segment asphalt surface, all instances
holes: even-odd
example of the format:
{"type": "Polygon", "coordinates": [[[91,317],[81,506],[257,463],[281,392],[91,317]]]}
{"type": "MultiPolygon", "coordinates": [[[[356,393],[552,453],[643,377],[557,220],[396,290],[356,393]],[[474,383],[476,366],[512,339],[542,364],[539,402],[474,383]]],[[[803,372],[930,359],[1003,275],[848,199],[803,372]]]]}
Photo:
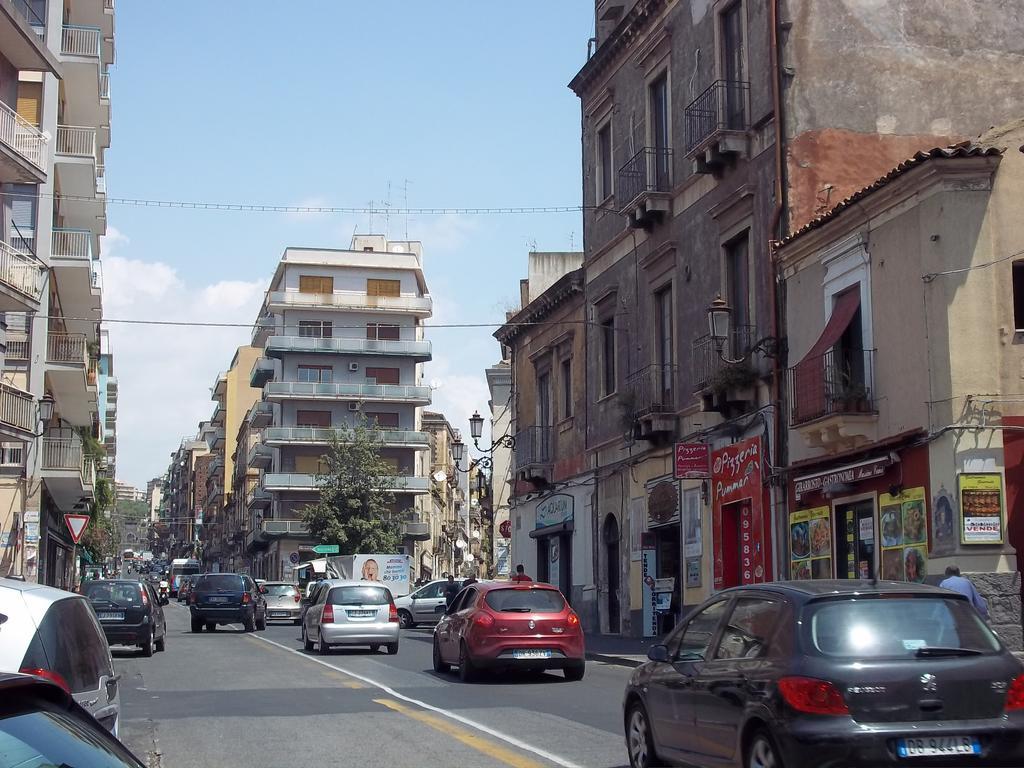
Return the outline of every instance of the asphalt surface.
{"type": "Polygon", "coordinates": [[[622,735],[621,698],[630,668],[588,661],[584,681],[569,683],[557,672],[528,676],[503,674],[465,685],[453,674],[435,674],[431,662],[431,629],[419,628],[403,631],[398,655],[371,654],[368,650],[339,650],[323,657],[303,652],[297,626],[271,624],[265,632],[243,633],[240,625],[197,634],[189,632],[187,608],[174,602],[165,608],[169,630],[166,651],[147,659],[130,650],[114,649],[115,665],[122,674],[121,738],[150,768],[178,768],[208,766],[268,766],[344,765],[432,768],[460,766],[531,768],[542,766],[617,768],[628,764],[622,735]]]}

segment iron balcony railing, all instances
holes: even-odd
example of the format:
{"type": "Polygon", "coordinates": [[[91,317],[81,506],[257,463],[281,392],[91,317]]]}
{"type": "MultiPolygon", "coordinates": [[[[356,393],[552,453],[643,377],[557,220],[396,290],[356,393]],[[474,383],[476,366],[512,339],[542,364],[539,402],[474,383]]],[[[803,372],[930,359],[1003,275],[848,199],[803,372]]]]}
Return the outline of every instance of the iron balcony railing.
{"type": "Polygon", "coordinates": [[[99,90],[99,95],[101,99],[110,99],[110,77],[109,73],[100,73],[99,90]]]}
{"type": "Polygon", "coordinates": [[[804,360],[788,370],[792,406],[791,423],[795,426],[832,415],[875,412],[875,394],[872,387],[874,350],[846,350],[834,347],[822,355],[804,360]]]}
{"type": "Polygon", "coordinates": [[[266,398],[335,399],[407,402],[429,404],[431,397],[431,390],[429,386],[336,383],[291,382],[272,382],[265,384],[264,393],[266,398]]]}
{"type": "Polygon", "coordinates": [[[653,147],[643,147],[619,169],[617,191],[621,201],[621,209],[627,209],[639,197],[646,193],[669,193],[672,187],[672,152],[671,148],[653,147]]]}
{"type": "Polygon", "coordinates": [[[101,49],[102,32],[99,27],[75,25],[64,25],[62,28],[61,51],[63,55],[92,57],[99,58],[101,49]]]}
{"type": "Polygon", "coordinates": [[[0,102],[0,141],[38,169],[45,170],[44,163],[44,148],[47,140],[45,136],[38,128],[27,121],[8,105],[0,102]]]}
{"type": "Polygon", "coordinates": [[[548,426],[531,426],[520,430],[515,436],[514,458],[516,467],[521,468],[536,465],[548,465],[552,463],[552,428],[548,426]]]}
{"type": "Polygon", "coordinates": [[[47,339],[47,361],[52,363],[80,365],[84,368],[88,367],[89,361],[86,335],[81,334],[55,333],[50,332],[47,339]]]}
{"type": "Polygon", "coordinates": [[[300,520],[282,520],[274,519],[262,521],[262,532],[268,536],[306,536],[309,532],[306,523],[300,520]]]}
{"type": "Polygon", "coordinates": [[[684,129],[686,152],[690,154],[704,147],[708,141],[723,131],[743,131],[748,128],[747,107],[749,88],[748,82],[720,80],[715,82],[684,109],[684,129]]]}
{"type": "Polygon", "coordinates": [[[353,309],[376,309],[392,311],[403,311],[427,313],[432,312],[432,300],[430,296],[372,296],[365,293],[352,292],[346,293],[308,293],[289,291],[276,291],[268,293],[268,305],[330,307],[353,309]]]}
{"type": "Polygon", "coordinates": [[[27,296],[34,302],[38,302],[41,297],[43,285],[43,278],[42,263],[30,256],[17,250],[4,242],[0,240],[0,283],[27,296]]]}
{"type": "Polygon", "coordinates": [[[627,379],[627,387],[632,400],[633,417],[637,418],[655,413],[673,413],[677,409],[675,394],[677,386],[676,379],[677,367],[673,365],[652,364],[630,375],[627,379]]]}
{"type": "Polygon", "coordinates": [[[96,160],[96,137],[97,131],[95,127],[58,125],[57,132],[56,154],[65,156],[81,158],[89,158],[96,160]]]}
{"type": "MultiPolygon", "coordinates": [[[[263,432],[263,438],[266,443],[328,444],[334,437],[343,441],[354,439],[354,431],[346,428],[287,427],[268,427],[263,432]]],[[[366,433],[369,440],[390,446],[430,447],[430,436],[424,432],[395,430],[371,430],[366,433]]]]}
{"type": "Polygon", "coordinates": [[[29,340],[27,334],[17,334],[9,333],[7,337],[6,346],[6,360],[28,361],[29,357],[29,340]]]}
{"type": "Polygon", "coordinates": [[[99,195],[105,195],[106,193],[105,166],[101,165],[96,165],[96,193],[99,195]]]}
{"type": "Polygon", "coordinates": [[[718,373],[729,365],[721,358],[739,359],[745,356],[756,340],[756,327],[752,325],[739,325],[730,329],[730,335],[720,354],[711,336],[707,334],[696,339],[692,346],[692,367],[694,378],[693,386],[695,391],[706,390],[712,386],[718,373]]]}
{"type": "Polygon", "coordinates": [[[53,258],[83,260],[87,261],[92,259],[92,242],[93,236],[91,231],[84,229],[54,228],[52,235],[51,255],[53,258]]]}
{"type": "Polygon", "coordinates": [[[9,427],[28,432],[35,432],[37,411],[35,399],[31,394],[5,383],[0,382],[0,423],[9,427]]]}
{"type": "Polygon", "coordinates": [[[77,435],[72,437],[52,437],[44,436],[41,440],[42,445],[41,458],[41,466],[44,471],[79,471],[84,486],[93,486],[95,479],[95,467],[92,457],[85,452],[82,440],[77,435]]]}

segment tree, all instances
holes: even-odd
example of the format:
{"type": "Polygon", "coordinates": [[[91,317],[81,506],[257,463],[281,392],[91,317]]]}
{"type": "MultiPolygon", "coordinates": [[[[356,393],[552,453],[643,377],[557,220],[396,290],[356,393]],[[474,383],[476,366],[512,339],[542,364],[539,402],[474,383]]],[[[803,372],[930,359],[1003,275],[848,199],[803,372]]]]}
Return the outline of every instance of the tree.
{"type": "Polygon", "coordinates": [[[394,495],[390,489],[394,487],[394,469],[380,454],[380,443],[364,425],[358,425],[343,440],[333,436],[327,452],[322,457],[322,473],[318,475],[320,498],[318,503],[305,507],[300,513],[312,536],[323,543],[338,544],[340,554],[387,553],[396,552],[400,542],[399,515],[393,511],[394,495]]]}

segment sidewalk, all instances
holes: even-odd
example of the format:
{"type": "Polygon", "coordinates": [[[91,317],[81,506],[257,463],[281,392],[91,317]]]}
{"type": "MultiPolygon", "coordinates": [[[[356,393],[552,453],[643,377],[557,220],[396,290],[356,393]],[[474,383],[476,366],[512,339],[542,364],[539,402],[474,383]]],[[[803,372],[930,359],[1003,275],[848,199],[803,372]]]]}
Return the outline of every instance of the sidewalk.
{"type": "Polygon", "coordinates": [[[658,643],[660,638],[634,638],[617,635],[609,635],[586,633],[585,638],[586,658],[589,660],[629,667],[637,667],[647,661],[647,651],[650,646],[658,643]]]}

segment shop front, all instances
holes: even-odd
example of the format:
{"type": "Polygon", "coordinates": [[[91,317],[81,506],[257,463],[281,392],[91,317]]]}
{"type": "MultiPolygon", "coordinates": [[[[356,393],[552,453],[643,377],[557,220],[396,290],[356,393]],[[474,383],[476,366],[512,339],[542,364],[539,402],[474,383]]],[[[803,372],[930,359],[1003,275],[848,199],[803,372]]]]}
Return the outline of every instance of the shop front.
{"type": "Polygon", "coordinates": [[[678,619],[681,605],[682,570],[680,533],[681,529],[681,499],[678,480],[671,476],[652,479],[647,484],[647,531],[642,541],[642,568],[645,636],[660,635],[672,629],[678,619]]]}
{"type": "Polygon", "coordinates": [[[735,586],[762,583],[769,580],[772,572],[772,552],[770,532],[770,497],[764,482],[762,438],[757,436],[722,447],[711,453],[713,571],[713,584],[715,591],[735,586]]]}
{"type": "Polygon", "coordinates": [[[575,523],[575,500],[571,494],[558,493],[547,497],[536,505],[536,517],[534,529],[528,535],[535,540],[537,570],[535,578],[539,581],[557,586],[571,603],[572,599],[572,542],[575,523]]]}
{"type": "Polygon", "coordinates": [[[929,467],[928,446],[920,445],[878,451],[842,462],[804,464],[794,470],[789,486],[790,502],[787,530],[790,578],[796,580],[832,578],[845,579],[879,579],[922,583],[928,575],[928,559],[933,532],[929,522],[929,467]]]}

